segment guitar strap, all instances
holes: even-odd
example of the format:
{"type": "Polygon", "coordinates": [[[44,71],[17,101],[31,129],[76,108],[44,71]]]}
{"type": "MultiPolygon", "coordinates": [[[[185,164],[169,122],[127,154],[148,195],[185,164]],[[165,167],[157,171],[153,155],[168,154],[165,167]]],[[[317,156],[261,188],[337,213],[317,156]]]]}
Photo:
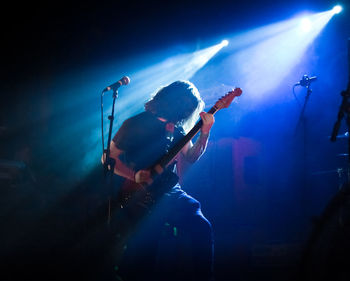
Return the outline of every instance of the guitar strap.
{"type": "MultiPolygon", "coordinates": [[[[168,153],[174,140],[174,135],[175,127],[174,123],[170,122],[166,123],[165,129],[167,133],[166,134],[167,145],[166,146],[166,153],[168,153]]],[[[176,164],[176,161],[174,161],[168,168],[169,171],[174,171],[174,168],[176,164]]]]}

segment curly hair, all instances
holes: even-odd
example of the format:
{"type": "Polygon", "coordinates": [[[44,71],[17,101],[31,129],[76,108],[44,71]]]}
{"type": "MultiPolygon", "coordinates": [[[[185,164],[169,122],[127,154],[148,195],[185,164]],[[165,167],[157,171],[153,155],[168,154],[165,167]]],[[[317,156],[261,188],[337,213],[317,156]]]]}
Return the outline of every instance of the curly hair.
{"type": "Polygon", "coordinates": [[[198,89],[194,85],[194,84],[188,81],[175,81],[157,91],[155,95],[145,104],[145,110],[152,113],[158,117],[164,118],[170,122],[174,123],[177,126],[182,126],[185,131],[188,127],[193,126],[198,117],[199,113],[204,109],[204,103],[200,96],[198,89]]]}

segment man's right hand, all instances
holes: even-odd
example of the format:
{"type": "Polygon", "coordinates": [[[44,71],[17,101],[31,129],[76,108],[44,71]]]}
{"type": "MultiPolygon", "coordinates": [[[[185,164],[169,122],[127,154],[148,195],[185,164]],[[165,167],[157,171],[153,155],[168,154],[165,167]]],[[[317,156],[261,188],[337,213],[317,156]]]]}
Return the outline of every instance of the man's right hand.
{"type": "Polygon", "coordinates": [[[140,170],[135,173],[135,182],[140,184],[144,183],[148,183],[146,184],[150,185],[154,182],[153,181],[151,177],[151,172],[148,170],[140,170]]]}

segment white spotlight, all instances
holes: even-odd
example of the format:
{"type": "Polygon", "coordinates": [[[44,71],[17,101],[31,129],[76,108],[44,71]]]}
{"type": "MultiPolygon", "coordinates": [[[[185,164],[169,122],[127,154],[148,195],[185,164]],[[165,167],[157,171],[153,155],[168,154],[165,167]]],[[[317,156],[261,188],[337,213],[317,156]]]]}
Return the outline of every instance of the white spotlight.
{"type": "Polygon", "coordinates": [[[312,23],[310,19],[308,18],[303,18],[300,23],[300,29],[304,32],[309,32],[312,28],[312,23]]]}
{"type": "Polygon", "coordinates": [[[335,14],[339,14],[342,10],[343,9],[342,6],[338,5],[334,6],[334,8],[332,10],[333,13],[335,14]]]}
{"type": "Polygon", "coordinates": [[[221,44],[223,47],[228,46],[229,42],[228,40],[223,40],[221,43],[221,44]]]}

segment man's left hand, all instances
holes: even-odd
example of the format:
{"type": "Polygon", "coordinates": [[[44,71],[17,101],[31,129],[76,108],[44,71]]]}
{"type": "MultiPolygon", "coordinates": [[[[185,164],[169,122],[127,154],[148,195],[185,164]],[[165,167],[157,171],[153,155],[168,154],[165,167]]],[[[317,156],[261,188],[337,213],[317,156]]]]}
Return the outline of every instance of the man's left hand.
{"type": "Polygon", "coordinates": [[[203,124],[201,128],[201,132],[205,134],[209,134],[209,132],[211,128],[215,121],[213,114],[208,113],[204,112],[202,112],[201,111],[200,116],[202,120],[203,124]]]}

